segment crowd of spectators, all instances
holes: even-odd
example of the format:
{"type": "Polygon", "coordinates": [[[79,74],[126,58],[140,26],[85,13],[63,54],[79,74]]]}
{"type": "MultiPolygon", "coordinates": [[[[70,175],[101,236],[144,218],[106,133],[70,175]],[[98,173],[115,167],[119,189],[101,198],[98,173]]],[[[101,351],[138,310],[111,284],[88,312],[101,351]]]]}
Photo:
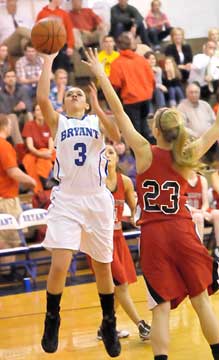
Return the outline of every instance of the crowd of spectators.
{"type": "MultiPolygon", "coordinates": [[[[128,3],[128,0],[120,0],[110,9],[111,29],[103,19],[90,8],[84,8],[82,0],[71,0],[71,8],[68,12],[61,7],[62,0],[50,0],[37,15],[35,21],[50,17],[59,17],[66,29],[67,39],[65,46],[60,51],[54,62],[51,77],[50,99],[56,111],[63,113],[64,92],[75,83],[69,83],[70,73],[74,72],[74,53],[78,52],[82,60],[86,58],[85,49],[90,46],[98,48],[98,58],[103,64],[106,73],[115,89],[119,94],[125,110],[138,131],[152,143],[154,140],[150,130],[148,120],[158,108],[166,106],[177,107],[184,115],[186,125],[194,137],[199,136],[213,123],[219,104],[219,29],[213,28],[206,34],[207,40],[203,42],[203,48],[200,53],[193,55],[193,48],[186,42],[185,29],[172,26],[167,15],[162,10],[161,0],[151,0],[149,13],[142,16],[136,8],[128,3]],[[163,42],[166,37],[169,42],[163,42]]],[[[0,114],[10,120],[10,135],[8,139],[17,152],[18,165],[33,178],[32,188],[35,193],[47,189],[53,185],[52,177],[52,168],[55,155],[51,133],[44,122],[39,106],[35,103],[36,89],[42,66],[42,59],[31,44],[30,37],[32,24],[27,14],[17,14],[17,0],[6,0],[6,8],[4,13],[0,14],[0,114]]],[[[121,170],[135,180],[135,159],[126,144],[114,144],[121,161],[121,170]]],[[[10,176],[0,158],[0,200],[3,196],[5,182],[10,176]],[[4,169],[7,173],[1,182],[1,174],[4,169]]],[[[3,128],[7,126],[3,117],[3,128]]]]}

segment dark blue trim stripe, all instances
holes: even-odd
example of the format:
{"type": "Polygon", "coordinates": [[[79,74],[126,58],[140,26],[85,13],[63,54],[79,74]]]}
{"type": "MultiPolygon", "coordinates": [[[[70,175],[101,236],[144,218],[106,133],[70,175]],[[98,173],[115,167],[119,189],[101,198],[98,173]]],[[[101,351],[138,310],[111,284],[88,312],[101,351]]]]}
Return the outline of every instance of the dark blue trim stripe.
{"type": "Polygon", "coordinates": [[[60,169],[60,165],[57,157],[56,156],[56,161],[55,159],[57,166],[57,172],[56,176],[57,180],[61,181],[61,178],[59,177],[60,169]]]}
{"type": "Polygon", "coordinates": [[[100,180],[99,182],[99,186],[103,185],[102,184],[102,176],[100,168],[101,170],[101,160],[102,160],[101,156],[104,151],[105,153],[105,148],[100,152],[99,157],[99,170],[98,168],[100,180]]]}

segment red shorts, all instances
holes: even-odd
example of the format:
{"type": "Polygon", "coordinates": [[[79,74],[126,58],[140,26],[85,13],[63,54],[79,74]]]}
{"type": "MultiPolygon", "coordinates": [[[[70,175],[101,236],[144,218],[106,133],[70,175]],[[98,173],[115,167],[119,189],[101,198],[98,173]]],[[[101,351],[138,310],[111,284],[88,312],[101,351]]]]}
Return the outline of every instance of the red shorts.
{"type": "Polygon", "coordinates": [[[218,284],[217,263],[214,263],[213,259],[208,253],[207,249],[202,245],[198,236],[195,230],[195,224],[189,219],[182,219],[171,221],[162,221],[154,223],[150,223],[142,227],[141,232],[140,255],[142,269],[148,289],[149,297],[149,305],[151,309],[158,304],[167,301],[171,301],[171,308],[175,308],[188,294],[191,297],[197,296],[207,288],[211,294],[218,289],[218,284]]]}
{"type": "Polygon", "coordinates": [[[111,263],[112,275],[116,286],[117,285],[121,285],[127,283],[132,283],[137,281],[135,268],[134,265],[128,246],[124,237],[123,234],[122,230],[116,230],[114,231],[114,235],[113,262],[111,263]]]}

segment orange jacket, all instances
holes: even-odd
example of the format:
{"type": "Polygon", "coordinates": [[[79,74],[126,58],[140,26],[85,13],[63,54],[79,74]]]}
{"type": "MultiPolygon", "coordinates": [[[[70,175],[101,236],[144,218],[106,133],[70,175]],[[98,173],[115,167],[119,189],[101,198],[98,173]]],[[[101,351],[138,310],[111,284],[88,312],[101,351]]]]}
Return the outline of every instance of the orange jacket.
{"type": "Polygon", "coordinates": [[[9,168],[13,168],[19,166],[17,165],[16,154],[15,150],[13,147],[9,142],[2,138],[0,138],[0,197],[7,198],[13,198],[18,196],[18,182],[14,180],[7,175],[7,171],[9,168]]]}
{"type": "Polygon", "coordinates": [[[65,27],[67,36],[67,47],[69,48],[73,48],[75,43],[73,33],[73,28],[71,20],[68,13],[62,9],[58,7],[54,10],[49,9],[48,6],[46,6],[38,13],[37,17],[36,22],[42,19],[49,17],[57,17],[61,18],[65,27]]]}
{"type": "Polygon", "coordinates": [[[110,77],[109,78],[112,84],[116,89],[120,90],[120,94],[123,104],[132,104],[148,100],[152,98],[153,91],[155,83],[154,76],[153,72],[148,62],[144,57],[137,54],[131,50],[127,49],[128,50],[121,50],[120,55],[116,60],[112,62],[111,67],[110,77]]]}

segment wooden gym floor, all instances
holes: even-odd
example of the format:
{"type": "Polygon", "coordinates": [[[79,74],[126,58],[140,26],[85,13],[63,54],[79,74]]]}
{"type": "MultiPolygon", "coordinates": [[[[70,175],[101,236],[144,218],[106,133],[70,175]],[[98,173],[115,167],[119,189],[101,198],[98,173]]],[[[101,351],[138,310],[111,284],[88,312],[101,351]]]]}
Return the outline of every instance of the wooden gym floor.
{"type": "MultiPolygon", "coordinates": [[[[58,351],[54,354],[47,354],[42,351],[40,343],[43,327],[45,304],[45,291],[38,291],[16,295],[5,296],[0,298],[0,360],[42,360],[46,359],[73,360],[104,360],[109,358],[105,351],[101,341],[96,340],[96,333],[101,317],[99,304],[96,291],[95,282],[86,284],[67,287],[64,292],[62,303],[60,338],[58,351]]],[[[170,320],[171,334],[170,359],[179,360],[191,360],[195,359],[204,360],[208,360],[212,359],[208,345],[205,341],[201,333],[197,317],[195,315],[188,300],[186,300],[179,308],[171,312],[171,322],[170,320]]],[[[123,311],[119,308],[117,316],[118,329],[128,329],[131,334],[129,338],[121,340],[122,346],[122,352],[118,359],[125,360],[153,360],[150,342],[143,342],[139,339],[136,326],[131,322],[123,311]]],[[[142,277],[140,276],[137,283],[130,286],[130,292],[135,302],[137,308],[142,318],[151,321],[151,314],[147,309],[147,305],[145,301],[145,285],[142,277]]],[[[212,303],[219,316],[219,293],[212,297],[212,303]]]]}

